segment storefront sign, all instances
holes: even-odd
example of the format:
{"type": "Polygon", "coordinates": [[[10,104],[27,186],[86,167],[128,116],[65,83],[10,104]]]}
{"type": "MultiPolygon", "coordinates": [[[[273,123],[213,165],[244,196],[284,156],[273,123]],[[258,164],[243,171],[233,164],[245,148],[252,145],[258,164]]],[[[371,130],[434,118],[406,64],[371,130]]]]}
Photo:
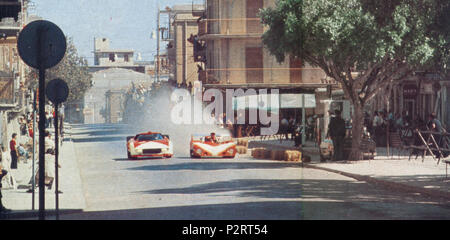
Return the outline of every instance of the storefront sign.
{"type": "Polygon", "coordinates": [[[416,85],[414,84],[406,84],[408,85],[404,85],[403,90],[403,98],[414,99],[415,99],[418,93],[418,90],[416,85]]]}

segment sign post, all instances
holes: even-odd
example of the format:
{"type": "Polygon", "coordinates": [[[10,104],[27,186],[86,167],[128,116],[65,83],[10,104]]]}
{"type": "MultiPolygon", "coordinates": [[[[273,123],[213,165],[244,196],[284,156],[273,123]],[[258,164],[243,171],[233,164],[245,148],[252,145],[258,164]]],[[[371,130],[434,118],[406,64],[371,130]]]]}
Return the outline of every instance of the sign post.
{"type": "Polygon", "coordinates": [[[45,190],[44,185],[45,181],[45,138],[44,134],[45,130],[45,95],[43,94],[45,91],[45,70],[58,64],[64,56],[66,51],[66,39],[60,28],[55,24],[45,20],[38,20],[30,23],[21,31],[18,38],[17,47],[21,59],[29,66],[39,70],[39,75],[39,109],[38,107],[39,115],[39,180],[39,220],[45,220],[45,190]]]}
{"type": "Polygon", "coordinates": [[[59,176],[58,172],[59,164],[59,131],[58,122],[59,124],[58,117],[59,113],[58,106],[67,99],[69,93],[69,89],[65,81],[58,79],[54,79],[49,82],[46,89],[46,94],[48,98],[55,106],[55,117],[54,121],[55,133],[55,202],[56,216],[56,220],[59,220],[59,176]]]}

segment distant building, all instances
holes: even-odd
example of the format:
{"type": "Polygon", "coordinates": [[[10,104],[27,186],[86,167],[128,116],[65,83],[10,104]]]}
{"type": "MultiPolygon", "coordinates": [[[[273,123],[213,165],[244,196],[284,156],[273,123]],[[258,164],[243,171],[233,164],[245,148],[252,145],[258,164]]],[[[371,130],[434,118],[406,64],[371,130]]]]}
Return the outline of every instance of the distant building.
{"type": "Polygon", "coordinates": [[[116,100],[119,99],[118,94],[122,93],[130,87],[134,83],[153,83],[153,78],[149,75],[128,69],[120,68],[108,68],[106,69],[97,71],[92,74],[93,87],[85,93],[84,100],[84,107],[83,111],[84,117],[84,123],[88,124],[101,123],[114,123],[122,116],[118,111],[123,111],[116,100]]]}
{"type": "Polygon", "coordinates": [[[123,107],[124,101],[124,95],[125,91],[123,90],[108,90],[105,94],[106,100],[105,113],[104,111],[105,119],[106,123],[121,123],[123,118],[124,106],[123,107]]]}
{"type": "Polygon", "coordinates": [[[122,68],[132,70],[137,72],[146,73],[146,67],[143,65],[139,65],[135,64],[134,59],[134,50],[128,49],[110,49],[110,42],[108,38],[94,38],[94,65],[89,67],[89,71],[93,72],[110,68],[122,68]]]}
{"type": "Polygon", "coordinates": [[[163,41],[167,42],[167,53],[163,50],[159,57],[160,65],[160,71],[161,75],[169,75],[170,79],[177,83],[179,85],[187,85],[198,80],[198,65],[202,65],[194,60],[194,43],[189,39],[198,34],[198,17],[202,15],[205,9],[204,4],[190,4],[188,5],[175,5],[171,8],[167,7],[165,10],[161,10],[160,13],[167,14],[168,18],[167,26],[163,26],[160,28],[162,32],[161,35],[163,41]]]}
{"type": "Polygon", "coordinates": [[[142,61],[138,55],[138,61],[135,61],[134,50],[126,49],[114,49],[110,48],[110,42],[108,38],[94,38],[94,65],[88,67],[93,76],[92,80],[93,84],[92,88],[85,93],[83,114],[84,116],[84,123],[92,124],[93,123],[116,123],[120,122],[122,118],[123,110],[121,101],[126,89],[130,87],[132,83],[142,82],[151,83],[153,82],[151,74],[154,70],[154,64],[150,61],[142,61]]]}

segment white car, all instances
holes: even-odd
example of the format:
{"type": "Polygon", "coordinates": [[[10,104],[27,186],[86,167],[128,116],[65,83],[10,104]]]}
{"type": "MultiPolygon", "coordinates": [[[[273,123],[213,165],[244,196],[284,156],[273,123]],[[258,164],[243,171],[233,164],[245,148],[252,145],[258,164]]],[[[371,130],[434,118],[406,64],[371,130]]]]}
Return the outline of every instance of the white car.
{"type": "Polygon", "coordinates": [[[130,159],[136,159],[142,157],[158,157],[171,158],[173,155],[173,146],[170,140],[168,135],[163,135],[157,132],[147,132],[145,133],[140,133],[135,136],[131,136],[127,137],[127,157],[130,159]]]}

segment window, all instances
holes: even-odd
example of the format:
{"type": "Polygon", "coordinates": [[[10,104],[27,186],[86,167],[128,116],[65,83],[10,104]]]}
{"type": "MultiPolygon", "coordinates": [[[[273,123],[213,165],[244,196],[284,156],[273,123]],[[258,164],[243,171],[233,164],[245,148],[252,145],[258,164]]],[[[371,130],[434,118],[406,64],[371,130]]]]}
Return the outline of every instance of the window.
{"type": "Polygon", "coordinates": [[[248,47],[245,49],[246,53],[245,55],[246,59],[246,75],[247,83],[263,83],[263,70],[262,72],[263,64],[263,55],[262,48],[260,47],[248,47]]]}
{"type": "Polygon", "coordinates": [[[263,1],[261,0],[247,0],[246,3],[246,17],[251,19],[247,19],[246,28],[247,26],[247,33],[262,33],[263,29],[262,25],[259,20],[254,20],[258,18],[259,18],[259,12],[263,7],[263,1]]]}
{"type": "Polygon", "coordinates": [[[109,59],[111,62],[115,62],[115,54],[114,53],[110,53],[109,55],[109,59]]]}
{"type": "Polygon", "coordinates": [[[160,140],[164,139],[162,135],[160,134],[148,134],[144,135],[138,135],[136,139],[138,140],[136,141],[153,141],[160,140]]]}
{"type": "Polygon", "coordinates": [[[290,83],[301,83],[302,81],[302,72],[301,67],[302,69],[302,63],[301,59],[290,56],[289,66],[290,68],[290,83]]]}
{"type": "Polygon", "coordinates": [[[129,55],[127,54],[124,55],[124,60],[125,62],[129,62],[129,55]]]}

